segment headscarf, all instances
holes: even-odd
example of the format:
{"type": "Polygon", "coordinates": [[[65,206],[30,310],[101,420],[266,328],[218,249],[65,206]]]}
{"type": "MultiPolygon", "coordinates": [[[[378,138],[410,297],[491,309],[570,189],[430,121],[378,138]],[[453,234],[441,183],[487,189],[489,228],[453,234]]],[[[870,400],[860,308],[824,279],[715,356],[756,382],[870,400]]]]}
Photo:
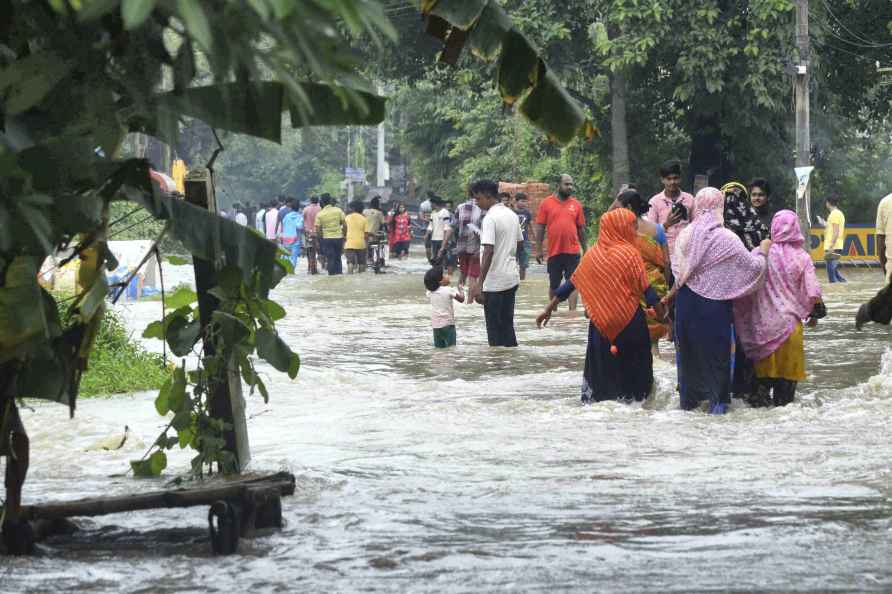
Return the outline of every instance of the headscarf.
{"type": "Polygon", "coordinates": [[[749,251],[760,245],[761,241],[769,237],[769,231],[750,201],[748,191],[744,185],[738,182],[730,182],[724,185],[721,190],[725,196],[725,207],[724,214],[725,226],[737,235],[749,251]]]}
{"type": "Polygon", "coordinates": [[[713,187],[708,187],[698,191],[694,206],[694,222],[685,229],[679,237],[672,260],[673,270],[677,280],[674,291],[686,285],[701,297],[720,301],[736,299],[755,291],[763,280],[766,265],[763,256],[748,253],[735,234],[722,226],[721,212],[724,201],[723,192],[713,187]]]}
{"type": "Polygon", "coordinates": [[[768,357],[783,345],[799,324],[809,316],[816,300],[820,299],[821,291],[811,258],[803,248],[804,240],[797,215],[789,210],[782,210],[773,217],[771,231],[774,242],[769,252],[765,285],[755,293],[737,301],[734,305],[735,325],[745,352],[752,360],[759,361],[768,357]]]}
{"type": "Polygon", "coordinates": [[[587,251],[571,279],[582,298],[592,323],[611,344],[633,318],[640,305],[640,300],[648,285],[644,264],[636,246],[635,215],[629,210],[623,208],[607,212],[601,217],[598,242],[587,251]]]}

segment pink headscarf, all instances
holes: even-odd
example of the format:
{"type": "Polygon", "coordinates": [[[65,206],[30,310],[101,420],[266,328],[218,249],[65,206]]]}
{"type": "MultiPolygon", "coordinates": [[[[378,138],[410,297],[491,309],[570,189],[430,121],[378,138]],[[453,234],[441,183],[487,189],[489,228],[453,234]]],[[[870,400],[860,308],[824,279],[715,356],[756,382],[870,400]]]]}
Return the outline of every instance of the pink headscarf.
{"type": "Polygon", "coordinates": [[[821,298],[821,291],[811,258],[803,248],[804,242],[797,215],[790,210],[782,210],[774,216],[771,228],[773,243],[768,256],[768,268],[765,285],[757,292],[734,303],[735,326],[745,352],[750,359],[758,362],[768,357],[783,345],[799,324],[811,314],[815,301],[821,298]]]}
{"type": "Polygon", "coordinates": [[[759,253],[750,254],[736,235],[723,227],[722,210],[724,206],[724,196],[720,190],[708,186],[697,193],[694,205],[693,222],[679,236],[672,261],[677,287],[687,286],[701,297],[720,301],[736,299],[756,291],[764,279],[766,265],[764,257],[759,253]]]}

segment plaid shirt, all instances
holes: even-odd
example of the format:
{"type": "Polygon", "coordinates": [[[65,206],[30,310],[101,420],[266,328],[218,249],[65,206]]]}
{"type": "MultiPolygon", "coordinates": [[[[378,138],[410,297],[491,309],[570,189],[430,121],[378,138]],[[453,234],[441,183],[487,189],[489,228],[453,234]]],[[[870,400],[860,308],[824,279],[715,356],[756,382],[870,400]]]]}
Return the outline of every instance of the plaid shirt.
{"type": "Polygon", "coordinates": [[[475,201],[470,200],[460,205],[456,210],[455,215],[457,234],[455,252],[457,255],[466,254],[478,254],[480,250],[480,242],[479,231],[484,214],[482,210],[477,206],[475,201]],[[472,223],[478,230],[476,233],[469,227],[472,223]]]}

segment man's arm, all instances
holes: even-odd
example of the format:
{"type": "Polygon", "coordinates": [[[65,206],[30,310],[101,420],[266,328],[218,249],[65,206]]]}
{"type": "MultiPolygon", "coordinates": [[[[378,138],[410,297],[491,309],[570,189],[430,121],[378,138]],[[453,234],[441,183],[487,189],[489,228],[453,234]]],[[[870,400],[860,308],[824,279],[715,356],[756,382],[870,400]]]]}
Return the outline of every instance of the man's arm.
{"type": "Polygon", "coordinates": [[[536,247],[536,258],[538,263],[542,264],[542,245],[546,232],[546,225],[537,223],[532,226],[532,231],[534,236],[536,247]]]}
{"type": "Polygon", "coordinates": [[[579,240],[582,252],[584,253],[587,247],[586,229],[584,225],[579,225],[577,229],[579,240]]]}
{"type": "Polygon", "coordinates": [[[449,244],[450,238],[453,232],[451,226],[447,225],[444,229],[444,235],[442,244],[439,253],[441,255],[445,253],[449,244]]]}
{"type": "Polygon", "coordinates": [[[887,260],[886,251],[886,242],[884,234],[877,234],[876,238],[877,244],[877,249],[880,263],[884,274],[886,273],[887,260]]]}
{"type": "Polygon", "coordinates": [[[481,271],[479,280],[477,284],[477,292],[478,294],[488,274],[492,262],[494,251],[494,246],[490,244],[483,245],[483,253],[481,265],[481,271]]]}

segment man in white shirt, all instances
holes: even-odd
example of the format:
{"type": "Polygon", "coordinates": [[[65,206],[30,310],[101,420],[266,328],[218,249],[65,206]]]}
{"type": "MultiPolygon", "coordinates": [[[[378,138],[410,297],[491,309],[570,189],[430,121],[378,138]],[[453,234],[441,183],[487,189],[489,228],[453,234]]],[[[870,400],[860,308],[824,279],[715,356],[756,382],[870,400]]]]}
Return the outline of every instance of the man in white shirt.
{"type": "Polygon", "coordinates": [[[437,264],[446,264],[443,258],[448,245],[448,240],[451,229],[450,223],[451,219],[451,213],[446,207],[446,200],[438,196],[432,196],[431,202],[434,206],[430,221],[431,255],[432,263],[437,264]]]}
{"type": "Polygon", "coordinates": [[[482,247],[480,281],[471,288],[473,301],[482,292],[489,346],[517,347],[517,342],[514,326],[514,313],[516,294],[520,280],[516,255],[523,246],[523,236],[518,216],[498,200],[498,183],[488,180],[480,180],[471,185],[471,193],[480,209],[488,212],[482,222],[480,240],[482,247]]]}

